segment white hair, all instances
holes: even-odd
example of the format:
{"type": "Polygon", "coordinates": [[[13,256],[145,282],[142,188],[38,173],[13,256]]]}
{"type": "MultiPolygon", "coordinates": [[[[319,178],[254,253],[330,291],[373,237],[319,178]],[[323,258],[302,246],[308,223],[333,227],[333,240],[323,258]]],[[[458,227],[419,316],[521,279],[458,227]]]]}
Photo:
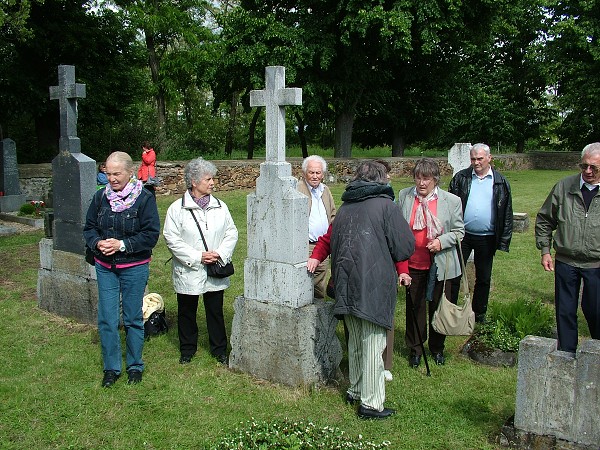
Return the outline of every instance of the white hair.
{"type": "Polygon", "coordinates": [[[582,151],[581,156],[582,158],[587,155],[598,154],[600,154],[600,142],[597,142],[586,145],[582,151]]]}
{"type": "Polygon", "coordinates": [[[302,165],[302,172],[306,174],[309,162],[318,162],[320,163],[322,167],[322,171],[325,172],[327,171],[327,162],[321,156],[315,155],[311,155],[304,159],[302,165]]]}
{"type": "Polygon", "coordinates": [[[483,150],[487,156],[491,154],[490,148],[487,144],[481,143],[476,143],[471,147],[470,152],[477,152],[481,150],[483,150]]]}

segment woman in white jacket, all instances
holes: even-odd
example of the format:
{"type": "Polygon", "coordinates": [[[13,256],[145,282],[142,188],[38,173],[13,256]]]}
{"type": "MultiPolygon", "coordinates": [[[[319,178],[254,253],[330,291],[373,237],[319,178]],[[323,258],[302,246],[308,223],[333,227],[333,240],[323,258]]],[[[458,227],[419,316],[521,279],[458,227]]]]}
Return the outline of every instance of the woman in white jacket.
{"type": "Polygon", "coordinates": [[[173,256],[172,263],[172,277],[178,304],[178,332],[180,344],[180,364],[188,364],[197,351],[198,329],[196,318],[199,296],[203,295],[211,354],[221,363],[227,365],[227,338],[223,314],[223,292],[229,285],[229,278],[214,278],[207,275],[206,266],[214,263],[225,264],[230,261],[238,239],[238,232],[228,208],[225,203],[211,195],[217,170],[214,164],[201,158],[196,158],[188,163],[183,171],[187,189],[182,198],[172,203],[168,209],[165,221],[163,233],[168,247],[173,256]],[[203,235],[208,248],[204,248],[203,235]]]}

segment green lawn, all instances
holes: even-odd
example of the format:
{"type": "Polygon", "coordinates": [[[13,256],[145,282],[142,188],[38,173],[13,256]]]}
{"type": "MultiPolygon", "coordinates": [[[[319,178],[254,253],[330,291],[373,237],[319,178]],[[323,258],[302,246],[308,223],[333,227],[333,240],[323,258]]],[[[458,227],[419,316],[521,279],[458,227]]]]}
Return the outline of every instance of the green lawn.
{"type": "MultiPolygon", "coordinates": [[[[219,366],[209,355],[203,312],[199,314],[200,350],[191,365],[178,365],[178,345],[176,327],[176,303],[170,279],[169,255],[163,239],[159,241],[151,266],[149,290],[163,295],[171,328],[168,334],[153,339],[146,344],[144,356],[147,367],[142,385],[128,386],[122,378],[111,390],[100,387],[102,365],[97,332],[94,327],[81,325],[39,310],[35,294],[39,256],[37,245],[43,233],[36,233],[0,238],[0,343],[3,357],[0,369],[0,448],[108,448],[129,449],[206,448],[240,423],[251,419],[270,420],[287,418],[338,427],[351,436],[360,435],[374,442],[390,441],[392,449],[498,449],[497,437],[504,422],[514,413],[516,378],[516,368],[493,368],[476,364],[459,353],[465,338],[457,337],[447,339],[447,365],[432,368],[432,377],[426,377],[424,367],[416,370],[408,368],[404,343],[404,292],[400,291],[396,321],[394,380],[386,384],[387,405],[398,410],[398,414],[387,421],[361,421],[343,400],[346,383],[318,389],[281,387],[219,366]]],[[[529,213],[530,227],[526,233],[514,235],[510,253],[498,253],[495,259],[491,302],[515,299],[540,299],[548,304],[553,302],[553,275],[543,272],[533,236],[535,214],[553,184],[569,172],[549,171],[505,172],[512,185],[515,211],[529,213]]],[[[246,253],[246,192],[224,192],[216,194],[229,205],[240,233],[235,259],[236,271],[231,288],[226,291],[225,312],[227,325],[232,323],[234,297],[243,294],[243,263],[246,253]]],[[[163,197],[158,200],[162,218],[174,197],[163,197]]],[[[395,191],[412,183],[406,179],[394,179],[393,184],[395,191]]],[[[332,185],[332,191],[338,204],[344,185],[332,185]]],[[[582,337],[589,334],[580,320],[582,337]]]]}

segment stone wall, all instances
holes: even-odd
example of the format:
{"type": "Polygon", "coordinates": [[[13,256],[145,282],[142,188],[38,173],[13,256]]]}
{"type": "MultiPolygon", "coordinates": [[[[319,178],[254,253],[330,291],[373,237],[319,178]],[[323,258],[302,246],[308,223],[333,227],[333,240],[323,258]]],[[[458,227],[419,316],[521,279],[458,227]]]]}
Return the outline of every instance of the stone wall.
{"type": "MultiPolygon", "coordinates": [[[[543,152],[538,153],[494,155],[494,164],[500,170],[527,170],[531,169],[550,170],[571,170],[576,171],[580,156],[579,152],[543,152]]],[[[263,158],[253,160],[221,160],[212,162],[218,167],[217,190],[224,191],[243,189],[254,190],[263,158]]],[[[51,184],[51,163],[44,164],[19,164],[20,188],[28,200],[43,200],[52,205],[48,195],[51,184]]],[[[183,178],[183,169],[187,161],[157,161],[157,175],[163,182],[156,190],[159,195],[181,194],[185,189],[183,178]]],[[[327,159],[329,172],[328,182],[348,182],[356,166],[362,159],[332,159],[327,159]]],[[[417,157],[411,158],[383,158],[391,164],[393,177],[410,177],[417,157]]],[[[300,177],[302,158],[289,158],[294,176],[300,177]]],[[[445,158],[437,158],[443,175],[452,175],[452,169],[445,158]]]]}

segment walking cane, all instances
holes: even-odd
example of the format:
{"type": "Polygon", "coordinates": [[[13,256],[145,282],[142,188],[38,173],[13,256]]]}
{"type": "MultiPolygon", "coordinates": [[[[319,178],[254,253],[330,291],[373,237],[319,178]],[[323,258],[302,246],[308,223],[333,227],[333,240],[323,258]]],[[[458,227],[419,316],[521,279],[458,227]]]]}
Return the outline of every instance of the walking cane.
{"type": "Polygon", "coordinates": [[[413,301],[412,297],[410,294],[410,286],[407,286],[407,293],[410,298],[411,308],[413,319],[422,351],[427,372],[426,376],[430,377],[431,374],[427,358],[423,340],[420,331],[418,324],[413,301]]]}

